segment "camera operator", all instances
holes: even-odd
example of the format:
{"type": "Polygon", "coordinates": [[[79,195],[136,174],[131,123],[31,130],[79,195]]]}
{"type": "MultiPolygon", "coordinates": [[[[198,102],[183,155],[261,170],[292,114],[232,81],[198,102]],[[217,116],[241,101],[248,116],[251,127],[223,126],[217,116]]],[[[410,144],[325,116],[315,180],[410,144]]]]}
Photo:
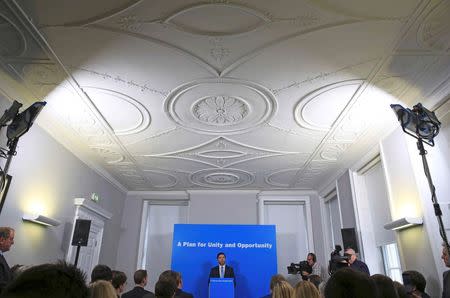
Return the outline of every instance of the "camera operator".
{"type": "Polygon", "coordinates": [[[357,271],[363,272],[370,276],[370,272],[367,265],[363,262],[359,260],[358,261],[355,251],[351,248],[347,248],[345,251],[344,256],[348,256],[349,258],[347,262],[349,267],[357,271]]]}
{"type": "Polygon", "coordinates": [[[312,270],[312,272],[310,273],[306,271],[302,271],[301,275],[307,277],[311,275],[316,275],[321,276],[321,267],[319,263],[318,264],[316,256],[314,253],[310,252],[309,254],[308,252],[307,258],[306,260],[309,266],[311,266],[312,270]]]}

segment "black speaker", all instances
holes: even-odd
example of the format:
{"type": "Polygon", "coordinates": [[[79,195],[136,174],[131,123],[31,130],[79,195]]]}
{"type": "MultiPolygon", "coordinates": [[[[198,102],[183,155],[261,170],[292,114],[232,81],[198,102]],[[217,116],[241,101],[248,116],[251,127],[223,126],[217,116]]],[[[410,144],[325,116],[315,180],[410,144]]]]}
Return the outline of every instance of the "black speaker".
{"type": "Polygon", "coordinates": [[[76,219],[75,227],[72,240],[72,245],[81,246],[87,246],[89,237],[91,222],[91,220],[80,219],[76,219]]]}
{"type": "Polygon", "coordinates": [[[343,242],[344,250],[348,248],[352,248],[357,254],[359,252],[358,247],[358,242],[357,240],[355,228],[343,228],[345,229],[341,229],[341,233],[343,242]]]}

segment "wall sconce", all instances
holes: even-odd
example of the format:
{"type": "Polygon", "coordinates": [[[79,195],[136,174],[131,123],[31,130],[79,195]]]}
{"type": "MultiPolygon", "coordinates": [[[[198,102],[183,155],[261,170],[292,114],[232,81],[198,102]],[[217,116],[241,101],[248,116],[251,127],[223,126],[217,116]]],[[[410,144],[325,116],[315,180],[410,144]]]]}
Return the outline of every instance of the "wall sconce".
{"type": "Polygon", "coordinates": [[[36,223],[47,226],[57,226],[61,223],[59,221],[42,215],[36,214],[32,214],[24,213],[22,217],[22,220],[36,223]]]}
{"type": "Polygon", "coordinates": [[[384,227],[387,230],[399,230],[418,225],[422,225],[423,221],[422,217],[404,217],[399,219],[385,224],[384,227]]]}

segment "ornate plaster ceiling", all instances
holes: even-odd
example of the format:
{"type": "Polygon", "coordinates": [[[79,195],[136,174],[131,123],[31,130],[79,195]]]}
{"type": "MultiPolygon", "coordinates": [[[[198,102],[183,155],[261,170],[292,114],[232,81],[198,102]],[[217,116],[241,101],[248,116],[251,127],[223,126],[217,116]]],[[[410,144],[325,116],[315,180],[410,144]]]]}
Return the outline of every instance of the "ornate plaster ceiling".
{"type": "Polygon", "coordinates": [[[29,104],[37,100],[45,100],[49,103],[37,120],[39,124],[80,158],[121,188],[128,191],[201,189],[208,188],[253,189],[321,189],[375,146],[381,136],[396,125],[396,120],[388,105],[396,101],[409,106],[420,101],[432,109],[448,100],[450,71],[450,1],[391,0],[285,0],[281,1],[261,0],[170,0],[140,1],[136,0],[58,1],[47,0],[35,1],[5,0],[0,3],[0,64],[2,71],[1,89],[2,96],[29,104]]]}

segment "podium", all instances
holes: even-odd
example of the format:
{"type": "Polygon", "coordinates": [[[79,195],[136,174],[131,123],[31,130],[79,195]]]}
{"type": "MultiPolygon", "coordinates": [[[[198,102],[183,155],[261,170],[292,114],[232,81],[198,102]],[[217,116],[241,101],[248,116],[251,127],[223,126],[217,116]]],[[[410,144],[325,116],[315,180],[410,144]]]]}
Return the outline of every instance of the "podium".
{"type": "Polygon", "coordinates": [[[209,287],[209,298],[234,298],[234,279],[232,278],[210,278],[209,287]]]}

